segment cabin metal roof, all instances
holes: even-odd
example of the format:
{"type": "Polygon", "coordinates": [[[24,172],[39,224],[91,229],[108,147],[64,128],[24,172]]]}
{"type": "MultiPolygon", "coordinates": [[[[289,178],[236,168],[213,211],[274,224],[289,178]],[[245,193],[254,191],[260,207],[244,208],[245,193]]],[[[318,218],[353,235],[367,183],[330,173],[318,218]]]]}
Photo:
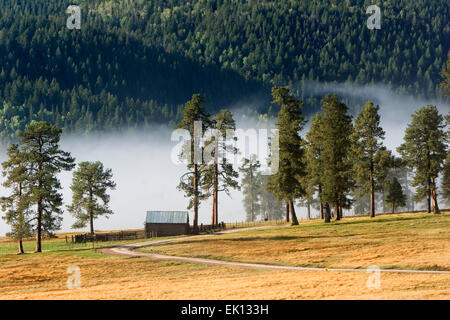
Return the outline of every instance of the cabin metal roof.
{"type": "Polygon", "coordinates": [[[188,212],[186,211],[147,211],[146,222],[147,223],[166,223],[181,224],[188,223],[188,212]]]}

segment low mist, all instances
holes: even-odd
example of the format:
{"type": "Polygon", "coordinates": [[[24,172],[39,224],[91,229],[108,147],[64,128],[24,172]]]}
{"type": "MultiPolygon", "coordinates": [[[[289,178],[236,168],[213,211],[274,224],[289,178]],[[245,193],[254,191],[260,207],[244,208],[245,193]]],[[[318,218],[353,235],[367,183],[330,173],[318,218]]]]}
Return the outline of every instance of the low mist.
{"type": "MultiPolygon", "coordinates": [[[[95,230],[118,230],[143,228],[147,210],[186,210],[188,202],[183,193],[176,189],[181,175],[187,171],[184,165],[173,163],[171,159],[172,150],[177,143],[171,141],[172,128],[156,125],[151,131],[131,130],[125,133],[104,135],[63,135],[60,147],[65,151],[69,151],[76,158],[76,162],[87,161],[102,161],[106,168],[112,169],[117,188],[110,192],[111,197],[110,206],[114,213],[109,219],[101,218],[94,222],[95,230]]],[[[436,105],[442,114],[447,114],[450,110],[450,105],[442,102],[430,101],[422,101],[413,97],[396,94],[381,86],[365,86],[333,84],[322,84],[310,81],[307,85],[314,94],[336,93],[341,97],[350,96],[360,97],[372,101],[380,106],[382,126],[386,132],[385,145],[396,154],[396,149],[402,142],[404,131],[411,118],[411,114],[419,108],[428,104],[436,105]]],[[[219,221],[232,222],[245,220],[245,214],[242,203],[242,194],[238,191],[231,191],[231,199],[223,191],[219,195],[219,221]]],[[[238,106],[231,109],[236,116],[238,128],[250,128],[257,125],[257,120],[243,116],[241,110],[246,106],[238,106]]],[[[70,203],[72,195],[70,189],[72,172],[63,172],[60,176],[63,189],[64,207],[70,203]]],[[[199,211],[199,223],[209,224],[211,216],[211,199],[201,203],[199,211]]],[[[70,214],[64,211],[62,231],[72,231],[71,226],[74,220],[70,214]]],[[[306,217],[306,208],[297,207],[297,214],[300,220],[306,217]]],[[[10,228],[0,219],[0,235],[4,235],[10,228]]],[[[1,149],[0,161],[6,160],[5,148],[1,149]]],[[[353,112],[358,111],[362,106],[349,106],[353,112]]],[[[0,186],[0,195],[5,195],[7,191],[0,186]]],[[[318,216],[317,210],[311,210],[312,217],[318,216]]],[[[189,219],[192,223],[192,213],[189,219]]]]}
{"type": "MultiPolygon", "coordinates": [[[[295,86],[312,95],[321,97],[328,93],[333,94],[337,94],[348,106],[351,114],[355,117],[367,101],[371,101],[380,107],[381,125],[386,133],[384,142],[386,147],[392,151],[397,155],[396,148],[403,142],[404,132],[408,124],[411,120],[411,115],[420,108],[429,104],[434,105],[438,108],[439,112],[444,115],[450,112],[450,105],[448,101],[440,100],[425,100],[412,96],[395,93],[384,85],[359,85],[352,83],[324,83],[313,81],[308,81],[303,84],[299,84],[295,86]],[[354,104],[355,99],[363,102],[360,104],[354,104]]],[[[307,126],[309,129],[310,123],[307,126]]]]}

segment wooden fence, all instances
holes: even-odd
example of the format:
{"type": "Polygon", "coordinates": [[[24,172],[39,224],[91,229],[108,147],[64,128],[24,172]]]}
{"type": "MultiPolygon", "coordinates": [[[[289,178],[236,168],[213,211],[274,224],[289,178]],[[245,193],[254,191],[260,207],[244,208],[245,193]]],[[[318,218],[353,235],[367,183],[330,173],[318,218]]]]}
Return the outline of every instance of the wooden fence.
{"type": "MultiPolygon", "coordinates": [[[[214,225],[204,225],[202,224],[198,226],[199,230],[199,233],[210,233],[218,231],[227,229],[244,228],[261,226],[272,225],[279,225],[286,224],[286,222],[283,218],[279,220],[257,221],[242,222],[238,222],[224,223],[224,222],[214,225]]],[[[190,226],[189,232],[192,234],[194,233],[193,226],[190,226]]]]}
{"type": "Polygon", "coordinates": [[[124,231],[108,233],[88,234],[82,234],[72,235],[71,238],[72,242],[75,243],[97,242],[114,241],[130,240],[139,239],[143,239],[148,238],[144,230],[141,231],[124,231]]]}
{"type": "Polygon", "coordinates": [[[226,225],[226,229],[244,228],[261,226],[272,225],[276,225],[287,224],[286,220],[282,219],[278,220],[277,220],[257,221],[236,222],[228,223],[226,225]]]}
{"type": "MultiPolygon", "coordinates": [[[[222,223],[211,225],[206,225],[200,224],[199,227],[198,225],[199,233],[211,233],[222,230],[226,229],[226,225],[224,222],[220,222],[222,223]]],[[[194,233],[194,229],[193,226],[190,226],[189,229],[189,233],[192,234],[194,233]]]]}

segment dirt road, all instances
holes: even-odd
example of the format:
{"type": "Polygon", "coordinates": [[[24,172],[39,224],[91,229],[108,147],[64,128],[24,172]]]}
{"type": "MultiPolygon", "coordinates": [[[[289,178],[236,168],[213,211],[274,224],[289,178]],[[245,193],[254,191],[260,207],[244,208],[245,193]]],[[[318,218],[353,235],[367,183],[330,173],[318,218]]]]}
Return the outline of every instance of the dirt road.
{"type": "MultiPolygon", "coordinates": [[[[367,269],[333,268],[296,267],[288,266],[282,266],[265,264],[253,263],[230,262],[219,260],[189,257],[171,256],[158,254],[138,252],[134,251],[140,248],[175,242],[205,237],[211,237],[217,235],[239,232],[255,229],[260,229],[271,228],[271,226],[266,226],[262,227],[258,227],[238,229],[223,231],[208,235],[201,235],[152,241],[142,242],[134,244],[123,245],[111,247],[101,248],[96,251],[111,255],[147,257],[153,259],[159,259],[172,260],[190,263],[235,267],[239,267],[270,270],[287,271],[329,271],[352,272],[367,272],[367,269]]],[[[385,273],[399,273],[422,274],[450,274],[450,271],[415,270],[387,269],[381,269],[378,271],[385,273]]]]}

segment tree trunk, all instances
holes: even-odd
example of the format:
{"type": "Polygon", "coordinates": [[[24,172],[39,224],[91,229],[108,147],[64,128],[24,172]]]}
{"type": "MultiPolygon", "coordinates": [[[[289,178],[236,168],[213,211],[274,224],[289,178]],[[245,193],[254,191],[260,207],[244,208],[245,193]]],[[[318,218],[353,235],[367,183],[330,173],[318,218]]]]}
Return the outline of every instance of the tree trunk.
{"type": "Polygon", "coordinates": [[[193,221],[193,229],[194,234],[198,234],[198,165],[194,163],[194,171],[193,182],[194,186],[193,203],[194,214],[193,221]]]}
{"type": "MultiPolygon", "coordinates": [[[[19,254],[23,254],[24,252],[22,240],[22,232],[20,232],[18,242],[19,254]]],[[[20,182],[19,185],[19,198],[23,197],[22,196],[22,182],[20,182]]],[[[22,216],[23,219],[23,212],[19,214],[22,216]]],[[[20,210],[19,207],[18,209],[20,210]]]]}
{"type": "MultiPolygon", "coordinates": [[[[430,177],[427,177],[427,213],[431,213],[431,181],[430,177]]],[[[431,168],[430,157],[430,153],[428,150],[427,155],[427,164],[428,172],[430,172],[431,168]]]]}
{"type": "Polygon", "coordinates": [[[311,218],[311,211],[310,204],[308,201],[307,206],[307,219],[310,220],[311,218]]]}
{"type": "Polygon", "coordinates": [[[215,223],[215,195],[213,191],[213,200],[212,205],[211,220],[211,224],[214,225],[215,223]]]}
{"type": "Polygon", "coordinates": [[[289,207],[289,203],[287,200],[286,205],[286,222],[290,222],[290,218],[289,216],[290,212],[289,207]]]}
{"type": "Polygon", "coordinates": [[[433,204],[433,211],[436,215],[437,214],[440,212],[437,199],[437,193],[435,187],[435,179],[432,180],[433,185],[432,194],[431,192],[433,204]]]}
{"type": "Polygon", "coordinates": [[[297,219],[295,211],[294,202],[293,200],[289,200],[289,205],[291,217],[292,222],[291,225],[297,225],[299,224],[297,219]]]}
{"type": "Polygon", "coordinates": [[[212,205],[211,220],[211,224],[213,225],[215,224],[216,210],[216,195],[214,189],[213,191],[213,196],[212,205]]]}
{"type": "Polygon", "coordinates": [[[325,203],[325,223],[329,223],[331,220],[331,218],[330,207],[328,203],[325,203]]]}
{"type": "Polygon", "coordinates": [[[22,238],[19,238],[18,242],[18,246],[19,252],[17,253],[21,254],[24,254],[23,243],[23,242],[22,238]]]}
{"type": "Polygon", "coordinates": [[[36,232],[36,247],[35,252],[38,253],[42,252],[41,244],[42,220],[42,200],[39,199],[38,201],[37,208],[37,213],[36,232]]]}
{"type": "Polygon", "coordinates": [[[91,207],[93,198],[92,191],[92,190],[89,191],[90,203],[89,213],[90,221],[90,233],[93,237],[94,233],[94,224],[93,211],[91,207]]]}
{"type": "Polygon", "coordinates": [[[213,225],[218,224],[218,167],[217,163],[214,163],[214,171],[213,176],[214,174],[213,191],[213,206],[212,219],[212,223],[213,225]]]}
{"type": "Polygon", "coordinates": [[[94,235],[94,228],[93,219],[93,215],[94,214],[90,213],[90,234],[93,235],[94,235]]]}
{"type": "Polygon", "coordinates": [[[339,211],[339,203],[337,202],[336,201],[334,210],[335,216],[335,220],[338,221],[340,220],[339,211]]]}
{"type": "MultiPolygon", "coordinates": [[[[35,252],[38,253],[42,252],[41,242],[42,224],[42,215],[43,211],[42,204],[43,199],[42,201],[41,195],[37,200],[37,212],[36,233],[36,248],[35,252]]],[[[39,153],[42,154],[42,143],[40,139],[39,140],[39,153]]],[[[42,188],[42,182],[40,178],[38,181],[38,189],[41,190],[42,188]]],[[[38,166],[38,173],[39,175],[42,171],[42,166],[40,163],[38,166]]]]}
{"type": "Polygon", "coordinates": [[[251,197],[251,202],[250,215],[249,220],[252,221],[253,221],[254,215],[254,202],[255,200],[253,186],[253,172],[251,164],[250,166],[250,179],[251,193],[250,191],[251,197]]]}
{"type": "MultiPolygon", "coordinates": [[[[322,201],[320,201],[320,207],[319,206],[320,214],[320,219],[324,219],[324,214],[323,209],[324,209],[322,201]]],[[[320,200],[320,196],[322,192],[322,187],[319,183],[319,191],[318,189],[319,195],[319,200],[320,200]]]]}
{"type": "Polygon", "coordinates": [[[370,202],[370,216],[371,218],[375,217],[375,185],[373,177],[371,177],[371,185],[370,202]]]}

